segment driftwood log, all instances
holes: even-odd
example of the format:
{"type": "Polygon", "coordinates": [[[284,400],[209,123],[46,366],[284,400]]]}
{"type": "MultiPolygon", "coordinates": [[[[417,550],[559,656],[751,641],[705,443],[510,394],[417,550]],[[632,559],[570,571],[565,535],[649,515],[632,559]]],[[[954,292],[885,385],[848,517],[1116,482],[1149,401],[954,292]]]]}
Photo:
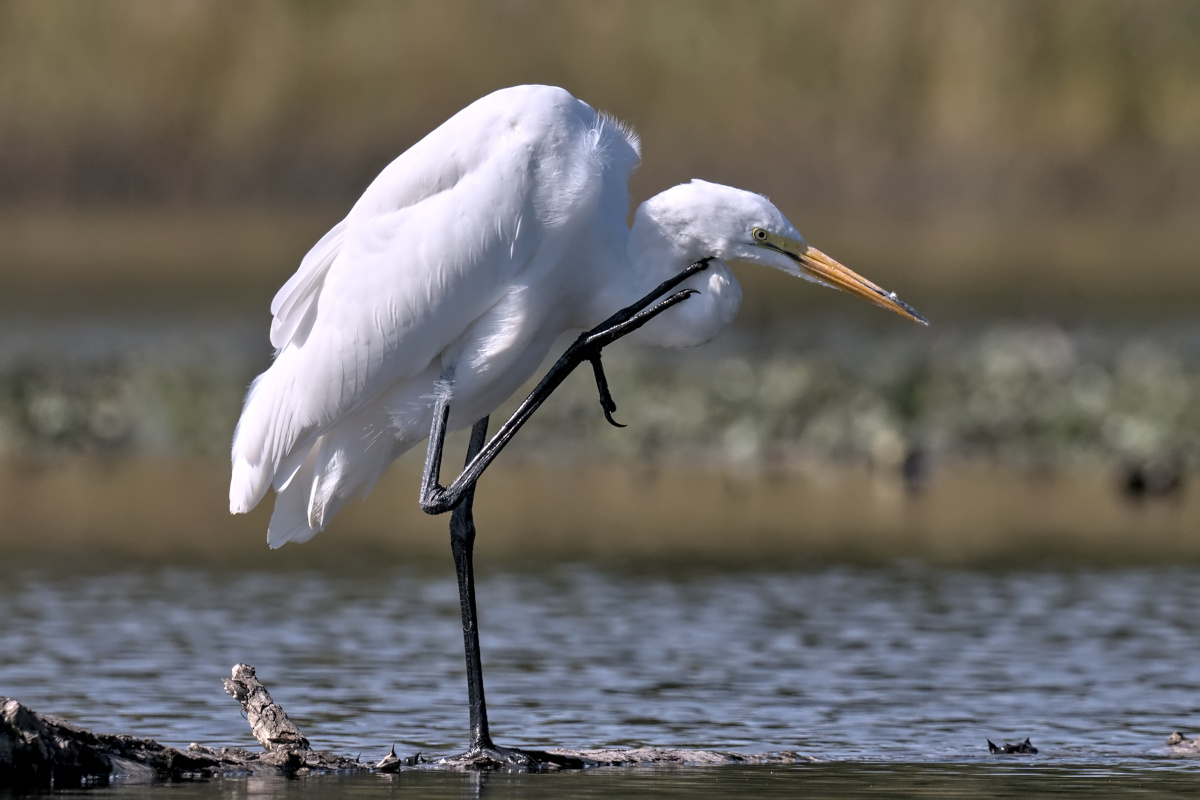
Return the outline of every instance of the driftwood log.
{"type": "Polygon", "coordinates": [[[311,750],[309,742],[290,720],[282,707],[273,702],[265,686],[257,679],[255,667],[239,663],[233,669],[231,678],[223,680],[226,691],[241,703],[246,713],[253,734],[267,752],[282,751],[311,750]]]}
{"type": "Polygon", "coordinates": [[[217,753],[206,748],[201,752],[183,751],[148,740],[125,735],[96,734],[53,717],[38,714],[13,699],[0,696],[0,787],[23,786],[67,788],[119,778],[142,780],[164,777],[179,777],[211,775],[218,771],[235,772],[255,756],[245,751],[227,749],[217,753]]]}
{"type": "MultiPolygon", "coordinates": [[[[260,773],[301,774],[315,772],[392,772],[415,767],[480,770],[509,768],[507,764],[457,757],[427,760],[420,753],[403,758],[392,751],[374,765],[326,751],[316,751],[258,679],[254,667],[239,663],[224,682],[226,690],[242,704],[253,734],[265,750],[259,754],[237,747],[214,748],[192,743],[185,751],[128,735],[97,734],[56,718],[37,713],[11,698],[0,697],[0,788],[17,786],[63,788],[120,781],[173,780],[260,773]]],[[[789,752],[750,755],[719,751],[640,748],[630,749],[575,750],[555,749],[548,752],[599,766],[659,765],[786,764],[815,760],[789,752]]]]}

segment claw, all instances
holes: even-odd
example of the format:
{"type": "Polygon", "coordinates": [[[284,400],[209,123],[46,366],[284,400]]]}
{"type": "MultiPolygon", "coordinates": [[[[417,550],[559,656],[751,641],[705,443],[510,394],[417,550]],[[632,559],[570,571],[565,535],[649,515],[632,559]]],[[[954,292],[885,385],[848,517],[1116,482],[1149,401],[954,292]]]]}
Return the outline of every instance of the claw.
{"type": "MultiPolygon", "coordinates": [[[[613,426],[620,428],[627,427],[615,421],[611,415],[617,408],[609,391],[600,358],[601,348],[640,327],[658,315],[699,292],[693,289],[683,289],[627,316],[621,312],[595,328],[581,335],[575,345],[588,355],[583,356],[592,363],[602,408],[606,419],[613,426]]],[[[692,267],[703,270],[710,259],[703,259],[692,267]]]]}
{"type": "MultiPolygon", "coordinates": [[[[611,415],[610,409],[604,407],[603,411],[606,419],[612,426],[619,428],[623,428],[627,427],[627,425],[616,422],[611,415]]],[[[611,410],[615,412],[615,407],[611,410]]]]}
{"type": "Polygon", "coordinates": [[[608,388],[606,377],[604,373],[599,352],[588,359],[592,364],[599,394],[599,400],[606,420],[615,427],[622,428],[627,426],[615,421],[611,415],[616,409],[616,405],[608,388]]]}

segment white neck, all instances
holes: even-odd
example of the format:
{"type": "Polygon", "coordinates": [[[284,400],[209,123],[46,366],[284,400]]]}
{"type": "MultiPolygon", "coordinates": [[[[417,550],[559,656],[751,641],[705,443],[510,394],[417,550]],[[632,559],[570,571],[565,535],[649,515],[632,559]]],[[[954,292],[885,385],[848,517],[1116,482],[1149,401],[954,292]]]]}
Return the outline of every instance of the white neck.
{"type": "Polygon", "coordinates": [[[742,291],[737,279],[721,257],[723,248],[720,243],[691,233],[696,227],[684,225],[678,217],[656,213],[650,201],[639,207],[627,243],[627,255],[631,270],[632,285],[625,289],[631,303],[702,258],[711,257],[708,268],[684,282],[676,291],[693,288],[697,293],[660,316],[631,337],[632,341],[670,347],[691,347],[710,341],[733,321],[740,306],[742,291]]]}

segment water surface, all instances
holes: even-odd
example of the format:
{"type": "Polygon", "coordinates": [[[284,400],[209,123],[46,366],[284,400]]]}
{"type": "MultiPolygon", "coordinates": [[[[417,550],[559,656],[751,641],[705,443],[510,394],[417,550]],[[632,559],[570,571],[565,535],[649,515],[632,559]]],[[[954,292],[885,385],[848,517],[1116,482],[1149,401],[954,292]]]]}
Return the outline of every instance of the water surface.
{"type": "MultiPolygon", "coordinates": [[[[488,696],[496,739],[518,745],[587,747],[648,745],[760,751],[795,750],[827,761],[936,762],[988,760],[985,740],[1033,738],[1043,760],[1110,765],[1164,758],[1163,741],[1171,731],[1200,725],[1200,569],[956,572],[912,566],[781,571],[692,569],[629,571],[563,564],[536,570],[485,573],[478,586],[488,696]]],[[[451,753],[464,745],[466,708],[456,588],[447,568],[282,572],[149,568],[110,572],[34,567],[5,572],[0,587],[0,693],[98,730],[130,732],[172,744],[253,745],[247,725],[219,683],[235,662],[250,662],[316,746],[375,759],[395,741],[402,752],[451,753]]]]}

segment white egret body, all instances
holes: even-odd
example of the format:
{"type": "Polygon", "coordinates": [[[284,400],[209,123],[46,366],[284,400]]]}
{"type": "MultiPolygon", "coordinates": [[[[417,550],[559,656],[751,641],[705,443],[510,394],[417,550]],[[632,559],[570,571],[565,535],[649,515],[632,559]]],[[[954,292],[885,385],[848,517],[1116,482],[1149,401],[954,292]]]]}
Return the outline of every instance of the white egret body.
{"type": "Polygon", "coordinates": [[[701,258],[712,257],[709,267],[682,285],[699,293],[665,312],[633,335],[642,342],[683,348],[706,342],[731,323],[740,305],[741,288],[726,262],[751,261],[854,293],[917,320],[921,318],[897,299],[805,244],[797,229],[761,195],[701,181],[673,187],[640,205],[631,228],[626,224],[629,176],[639,161],[639,143],[632,131],[556,87],[524,86],[497,91],[468,106],[392,162],[368,188],[347,216],[317,243],[272,302],[271,343],[278,349],[275,361],[251,386],[232,444],[231,512],[247,513],[275,486],[277,498],[267,537],[271,547],[312,538],[351,496],[369,489],[396,457],[428,436],[436,397],[450,395],[450,428],[464,427],[490,414],[533,374],[560,333],[588,329],[701,258]]]}

